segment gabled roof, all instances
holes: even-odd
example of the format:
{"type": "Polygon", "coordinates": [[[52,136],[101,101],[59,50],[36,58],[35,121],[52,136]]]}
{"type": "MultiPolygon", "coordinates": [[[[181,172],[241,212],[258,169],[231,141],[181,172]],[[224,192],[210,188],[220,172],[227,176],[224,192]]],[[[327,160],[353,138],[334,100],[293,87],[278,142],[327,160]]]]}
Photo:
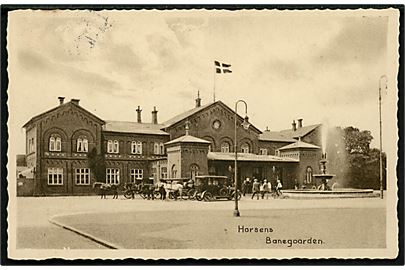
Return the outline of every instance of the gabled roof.
{"type": "Polygon", "coordinates": [[[50,113],[69,106],[72,106],[87,115],[94,119],[101,124],[104,124],[104,120],[103,120],[92,113],[83,108],[79,105],[71,101],[67,102],[51,109],[31,118],[28,122],[23,125],[23,129],[31,123],[36,121],[40,119],[46,115],[50,113]]]}
{"type": "Polygon", "coordinates": [[[178,143],[196,143],[211,144],[211,142],[205,140],[189,135],[185,135],[165,143],[165,145],[168,145],[178,143]]]}
{"type": "Polygon", "coordinates": [[[163,128],[166,128],[183,120],[195,114],[196,113],[201,111],[213,104],[215,103],[213,102],[200,106],[201,107],[196,107],[182,113],[168,120],[163,123],[163,128]]]}
{"type": "MultiPolygon", "coordinates": [[[[234,114],[236,112],[233,110],[228,106],[224,103],[222,101],[218,100],[218,101],[210,103],[207,104],[199,107],[196,107],[192,109],[178,115],[168,120],[163,123],[163,129],[165,129],[193,115],[217,104],[221,105],[229,111],[234,114]]],[[[258,132],[256,133],[262,134],[261,130],[256,127],[252,124],[250,122],[250,128],[252,128],[258,132]]],[[[242,118],[238,113],[238,117],[242,120],[243,120],[243,116],[242,118]]]]}
{"type": "Polygon", "coordinates": [[[279,150],[299,149],[319,149],[321,148],[315,145],[311,144],[301,141],[297,141],[297,142],[287,145],[283,147],[279,148],[279,150]]]}
{"type": "Polygon", "coordinates": [[[285,142],[295,142],[296,140],[281,133],[280,132],[264,131],[263,133],[259,135],[259,140],[266,141],[285,142]]]}
{"type": "Polygon", "coordinates": [[[322,125],[320,124],[316,124],[314,125],[304,126],[300,128],[298,128],[294,131],[291,129],[283,130],[279,131],[282,136],[284,136],[292,138],[297,138],[303,137],[318,127],[322,125]]]}
{"type": "Polygon", "coordinates": [[[161,131],[163,124],[142,123],[126,121],[114,121],[106,120],[104,125],[102,126],[103,131],[115,132],[130,133],[144,134],[161,135],[169,135],[169,134],[162,130],[161,131]]]}
{"type": "MultiPolygon", "coordinates": [[[[259,162],[257,161],[270,162],[299,162],[299,160],[287,157],[282,157],[270,155],[258,155],[250,153],[238,153],[238,161],[252,161],[259,162]]],[[[231,161],[235,160],[235,153],[209,152],[207,156],[209,160],[216,160],[231,161]]]]}

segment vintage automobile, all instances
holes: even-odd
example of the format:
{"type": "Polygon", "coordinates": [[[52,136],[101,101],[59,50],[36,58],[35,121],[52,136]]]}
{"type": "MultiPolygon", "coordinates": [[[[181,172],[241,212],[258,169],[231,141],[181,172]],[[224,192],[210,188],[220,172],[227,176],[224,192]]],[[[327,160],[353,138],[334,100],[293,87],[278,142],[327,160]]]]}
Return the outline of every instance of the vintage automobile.
{"type": "MultiPolygon", "coordinates": [[[[231,185],[231,181],[225,176],[201,175],[203,176],[196,176],[195,190],[194,195],[191,197],[200,201],[210,201],[224,199],[231,200],[235,198],[235,188],[231,185]]],[[[237,192],[238,199],[242,198],[241,197],[241,193],[238,189],[237,192]]]]}

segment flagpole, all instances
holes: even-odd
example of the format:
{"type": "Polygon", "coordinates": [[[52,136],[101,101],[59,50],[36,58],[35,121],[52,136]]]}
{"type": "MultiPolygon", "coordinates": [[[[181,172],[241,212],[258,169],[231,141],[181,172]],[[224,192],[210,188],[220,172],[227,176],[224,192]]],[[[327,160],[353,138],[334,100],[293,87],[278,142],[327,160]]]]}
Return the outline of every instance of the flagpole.
{"type": "Polygon", "coordinates": [[[214,80],[213,95],[213,102],[217,101],[216,100],[216,92],[215,94],[216,88],[215,90],[216,86],[216,66],[214,69],[214,80]]]}

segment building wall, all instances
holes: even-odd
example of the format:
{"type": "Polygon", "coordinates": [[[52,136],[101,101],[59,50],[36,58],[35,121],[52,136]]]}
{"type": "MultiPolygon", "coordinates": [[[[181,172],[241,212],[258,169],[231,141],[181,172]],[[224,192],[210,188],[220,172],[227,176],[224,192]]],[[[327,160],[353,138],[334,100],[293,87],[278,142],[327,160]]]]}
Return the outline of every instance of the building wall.
{"type": "Polygon", "coordinates": [[[180,145],[175,145],[167,147],[167,160],[168,178],[180,178],[181,176],[182,166],[181,153],[181,149],[180,145]],[[173,173],[173,168],[175,168],[176,172],[175,176],[173,173]]]}
{"type": "MultiPolygon", "coordinates": [[[[230,145],[230,151],[234,151],[234,114],[229,111],[229,110],[219,103],[218,103],[213,106],[206,109],[178,123],[167,129],[167,132],[170,133],[170,139],[172,140],[185,134],[185,127],[187,119],[190,122],[189,127],[189,134],[196,137],[212,142],[211,151],[220,152],[222,142],[228,142],[230,145]],[[220,127],[217,129],[214,128],[214,121],[220,121],[220,127]]],[[[258,153],[258,133],[252,128],[245,130],[240,126],[242,122],[238,120],[237,136],[238,146],[238,150],[243,143],[247,143],[249,145],[251,153],[258,153]]]]}
{"type": "Polygon", "coordinates": [[[312,173],[314,174],[319,173],[319,167],[318,165],[321,158],[321,149],[292,149],[290,150],[285,150],[279,153],[281,157],[299,158],[299,162],[295,168],[296,169],[291,171],[290,178],[293,178],[292,181],[294,187],[295,178],[296,179],[300,187],[304,186],[311,188],[314,183],[315,185],[315,179],[313,178],[311,183],[305,183],[307,167],[312,167],[312,173]]]}
{"type": "Polygon", "coordinates": [[[26,157],[27,167],[35,167],[37,162],[37,157],[39,152],[38,149],[38,143],[37,130],[36,125],[31,125],[31,126],[26,132],[26,157]],[[33,152],[30,151],[28,141],[32,139],[34,139],[35,145],[35,151],[33,152]]]}
{"type": "Polygon", "coordinates": [[[276,155],[276,150],[284,146],[291,144],[291,142],[283,142],[267,141],[263,141],[259,140],[258,143],[259,152],[260,154],[260,149],[263,148],[267,149],[268,155],[276,155]]]}
{"type": "Polygon", "coordinates": [[[322,146],[321,131],[322,133],[321,126],[319,126],[305,136],[301,138],[302,141],[315,145],[322,147],[320,146],[322,146]]]}
{"type": "Polygon", "coordinates": [[[107,154],[107,146],[108,140],[118,140],[119,144],[119,153],[117,153],[123,157],[136,156],[140,158],[154,157],[158,157],[165,156],[165,153],[159,154],[154,154],[154,143],[164,143],[169,141],[169,136],[165,135],[134,134],[115,132],[109,132],[103,131],[102,136],[102,143],[103,147],[102,148],[103,152],[107,154]],[[142,154],[131,154],[131,145],[132,141],[138,141],[142,142],[142,154]]]}
{"type": "Polygon", "coordinates": [[[66,104],[45,115],[36,121],[38,140],[37,139],[38,161],[35,176],[35,195],[54,194],[87,194],[92,192],[92,183],[94,179],[90,170],[91,183],[88,185],[77,185],[75,179],[75,168],[80,167],[88,168],[87,153],[77,152],[77,138],[85,136],[88,141],[88,152],[95,148],[100,154],[101,148],[101,125],[100,121],[72,105],[66,104]],[[63,168],[63,185],[48,185],[48,168],[63,168]],[[61,137],[61,151],[50,151],[49,146],[49,140],[52,135],[56,135],[61,137]]]}
{"type": "Polygon", "coordinates": [[[198,175],[208,175],[208,162],[207,158],[208,150],[208,144],[186,144],[181,147],[181,177],[191,178],[191,166],[194,165],[198,166],[198,175]]]}

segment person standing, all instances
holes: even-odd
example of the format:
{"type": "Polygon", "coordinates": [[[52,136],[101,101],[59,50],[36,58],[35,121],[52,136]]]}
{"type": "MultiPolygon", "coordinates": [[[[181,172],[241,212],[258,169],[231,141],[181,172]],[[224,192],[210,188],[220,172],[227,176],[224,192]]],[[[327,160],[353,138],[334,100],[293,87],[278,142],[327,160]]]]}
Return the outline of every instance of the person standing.
{"type": "Polygon", "coordinates": [[[267,195],[267,200],[268,198],[268,188],[269,182],[268,184],[267,179],[264,179],[263,183],[260,188],[261,188],[261,192],[262,198],[263,200],[266,193],[267,195]]]}
{"type": "Polygon", "coordinates": [[[277,179],[276,188],[276,193],[277,197],[280,197],[282,194],[281,190],[282,188],[282,184],[280,180],[281,179],[277,179]]]}
{"type": "Polygon", "coordinates": [[[241,187],[242,191],[242,195],[245,196],[247,187],[247,182],[246,178],[243,182],[241,187]]]}
{"type": "Polygon", "coordinates": [[[257,196],[257,200],[259,200],[260,188],[260,184],[257,179],[254,179],[252,187],[252,195],[251,199],[253,199],[256,194],[257,196]]]}
{"type": "Polygon", "coordinates": [[[166,191],[164,187],[164,184],[162,183],[159,188],[159,191],[161,195],[161,200],[165,200],[166,198],[166,191]]]}

